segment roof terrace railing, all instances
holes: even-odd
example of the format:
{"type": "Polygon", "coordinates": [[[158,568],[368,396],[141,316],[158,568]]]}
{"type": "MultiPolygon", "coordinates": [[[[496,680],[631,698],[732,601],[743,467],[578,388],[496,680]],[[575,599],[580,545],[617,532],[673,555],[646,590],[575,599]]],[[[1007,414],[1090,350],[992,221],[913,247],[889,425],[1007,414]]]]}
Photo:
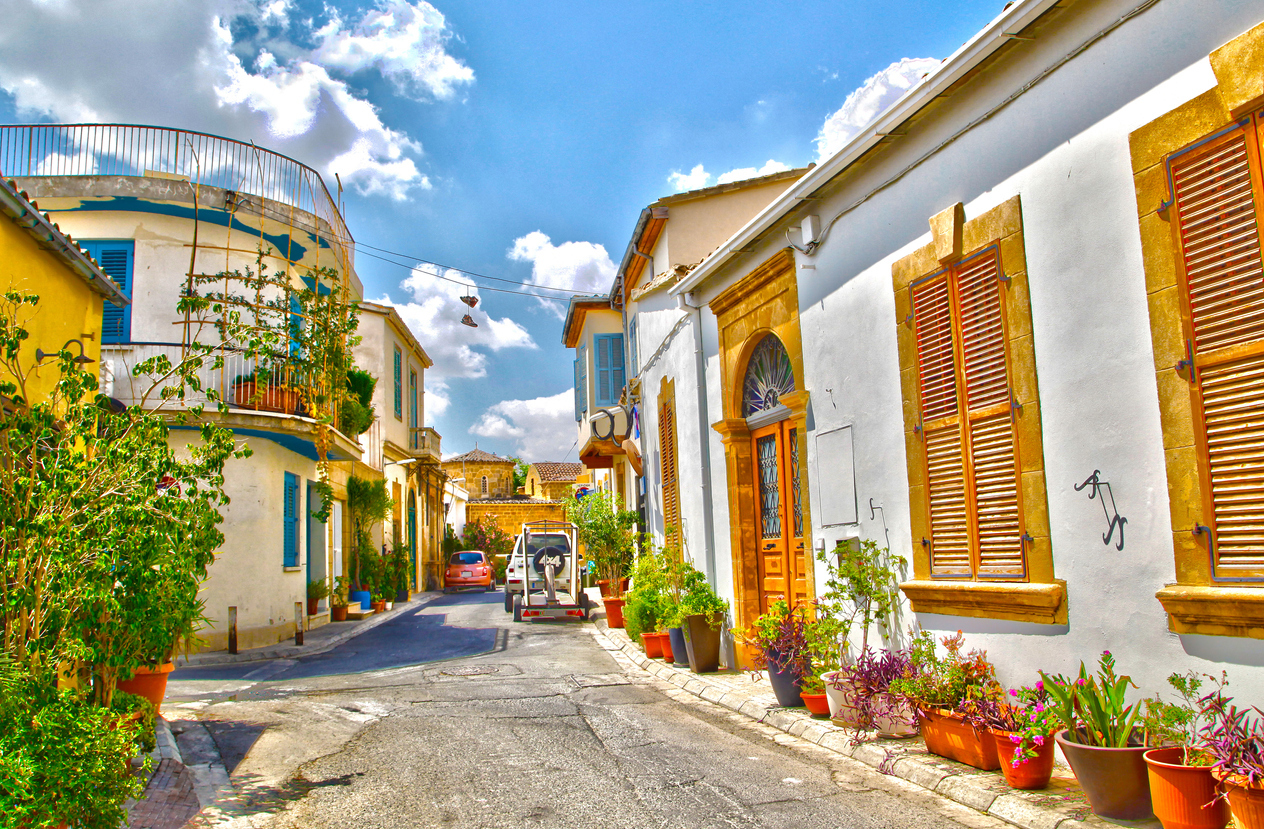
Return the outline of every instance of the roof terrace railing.
{"type": "Polygon", "coordinates": [[[34,176],[142,176],[151,173],[187,178],[190,182],[270,199],[312,214],[328,226],[336,243],[343,249],[349,269],[353,264],[353,239],[319,172],[287,156],[243,142],[200,132],[161,127],[121,124],[49,124],[45,125],[0,125],[0,174],[7,178],[34,176]]]}

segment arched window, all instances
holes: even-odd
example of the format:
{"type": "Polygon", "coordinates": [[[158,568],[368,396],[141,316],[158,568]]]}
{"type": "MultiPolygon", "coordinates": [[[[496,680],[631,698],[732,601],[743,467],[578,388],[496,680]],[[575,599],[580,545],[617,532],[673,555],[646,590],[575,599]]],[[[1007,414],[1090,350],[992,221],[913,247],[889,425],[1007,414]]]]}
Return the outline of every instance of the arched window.
{"type": "Polygon", "coordinates": [[[784,346],[775,335],[767,334],[756,346],[750,357],[743,382],[742,416],[749,417],[758,412],[777,406],[781,396],[793,392],[795,388],[795,381],[791,364],[784,346]]]}
{"type": "Polygon", "coordinates": [[[480,489],[480,493],[484,495],[488,494],[488,479],[486,475],[481,477],[480,489]]]}

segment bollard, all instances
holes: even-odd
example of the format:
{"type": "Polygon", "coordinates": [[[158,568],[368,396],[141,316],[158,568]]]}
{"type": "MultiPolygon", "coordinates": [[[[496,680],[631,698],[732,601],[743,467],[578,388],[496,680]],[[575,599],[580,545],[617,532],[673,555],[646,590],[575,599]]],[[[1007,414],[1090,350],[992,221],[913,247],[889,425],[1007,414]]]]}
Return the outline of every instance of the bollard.
{"type": "Polygon", "coordinates": [[[238,653],[237,620],[237,606],[230,606],[228,610],[228,621],[229,625],[228,638],[228,652],[234,655],[238,653]]]}
{"type": "Polygon", "coordinates": [[[304,621],[303,616],[303,602],[295,602],[295,622],[296,626],[295,641],[295,645],[303,645],[304,641],[304,636],[303,625],[304,621]]]}

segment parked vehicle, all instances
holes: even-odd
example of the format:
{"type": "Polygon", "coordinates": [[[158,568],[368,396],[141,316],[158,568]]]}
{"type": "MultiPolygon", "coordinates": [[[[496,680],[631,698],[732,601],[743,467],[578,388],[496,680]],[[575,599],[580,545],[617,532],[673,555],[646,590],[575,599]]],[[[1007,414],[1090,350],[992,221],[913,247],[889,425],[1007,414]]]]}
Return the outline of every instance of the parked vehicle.
{"type": "Polygon", "coordinates": [[[505,612],[513,612],[515,621],[532,618],[588,618],[589,600],[582,587],[583,557],[578,551],[577,528],[573,523],[547,520],[523,523],[506,571],[505,612]]]}
{"type": "Polygon", "coordinates": [[[487,591],[493,590],[492,569],[485,553],[477,550],[456,552],[451,556],[444,577],[444,593],[475,586],[487,591]]]}

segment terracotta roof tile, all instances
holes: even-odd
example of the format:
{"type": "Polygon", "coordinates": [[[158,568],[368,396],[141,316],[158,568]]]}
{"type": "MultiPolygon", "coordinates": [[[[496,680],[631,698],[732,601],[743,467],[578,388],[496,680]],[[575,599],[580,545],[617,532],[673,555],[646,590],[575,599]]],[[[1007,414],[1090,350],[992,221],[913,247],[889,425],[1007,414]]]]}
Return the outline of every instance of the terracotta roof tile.
{"type": "Polygon", "coordinates": [[[463,454],[455,456],[444,461],[442,463],[465,462],[502,463],[513,463],[512,459],[500,457],[477,448],[463,454]]]}
{"type": "Polygon", "coordinates": [[[584,465],[580,463],[552,462],[538,462],[532,465],[536,470],[541,480],[545,482],[574,482],[578,475],[584,471],[584,465]]]}

